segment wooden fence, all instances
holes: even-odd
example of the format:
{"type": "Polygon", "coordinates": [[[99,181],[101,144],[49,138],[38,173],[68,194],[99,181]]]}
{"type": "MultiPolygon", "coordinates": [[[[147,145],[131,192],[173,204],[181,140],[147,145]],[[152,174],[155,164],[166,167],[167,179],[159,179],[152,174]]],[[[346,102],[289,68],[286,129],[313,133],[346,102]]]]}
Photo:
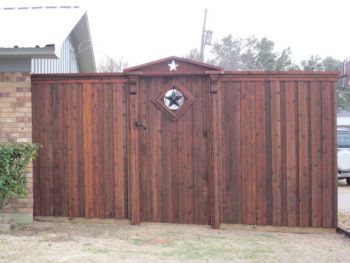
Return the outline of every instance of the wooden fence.
{"type": "Polygon", "coordinates": [[[213,76],[213,72],[209,74],[176,75],[132,76],[128,74],[57,75],[32,75],[33,111],[33,140],[43,145],[38,158],[34,164],[34,216],[88,217],[130,219],[134,224],[141,221],[201,224],[211,224],[216,228],[222,223],[261,225],[316,227],[337,227],[336,164],[335,73],[305,73],[227,72],[213,76]],[[180,116],[171,119],[157,100],[166,87],[176,87],[187,94],[185,100],[188,104],[180,116]],[[145,126],[147,130],[135,127],[135,120],[145,126]]]}

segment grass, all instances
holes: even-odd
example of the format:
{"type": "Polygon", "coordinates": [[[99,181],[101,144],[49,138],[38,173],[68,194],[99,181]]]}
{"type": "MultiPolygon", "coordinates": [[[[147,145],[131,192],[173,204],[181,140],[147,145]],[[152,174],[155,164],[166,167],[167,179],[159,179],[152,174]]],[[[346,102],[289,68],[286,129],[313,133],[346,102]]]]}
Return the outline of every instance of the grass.
{"type": "Polygon", "coordinates": [[[37,222],[27,227],[18,228],[5,235],[0,235],[0,262],[125,262],[227,262],[335,262],[347,262],[350,254],[344,247],[350,247],[350,240],[336,234],[291,234],[230,230],[214,230],[204,226],[197,226],[162,224],[143,224],[137,227],[128,225],[75,224],[65,223],[41,223],[37,222]]]}

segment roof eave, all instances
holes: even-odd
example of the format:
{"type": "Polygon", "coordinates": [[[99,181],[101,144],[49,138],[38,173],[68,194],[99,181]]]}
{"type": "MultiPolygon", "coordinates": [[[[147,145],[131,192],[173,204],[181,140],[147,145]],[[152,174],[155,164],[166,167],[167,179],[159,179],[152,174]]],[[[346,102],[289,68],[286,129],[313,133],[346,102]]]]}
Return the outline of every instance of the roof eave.
{"type": "Polygon", "coordinates": [[[0,48],[0,57],[6,57],[31,58],[47,58],[54,59],[58,58],[56,54],[55,53],[55,49],[54,45],[50,45],[42,48],[38,47],[32,48],[0,48]]]}

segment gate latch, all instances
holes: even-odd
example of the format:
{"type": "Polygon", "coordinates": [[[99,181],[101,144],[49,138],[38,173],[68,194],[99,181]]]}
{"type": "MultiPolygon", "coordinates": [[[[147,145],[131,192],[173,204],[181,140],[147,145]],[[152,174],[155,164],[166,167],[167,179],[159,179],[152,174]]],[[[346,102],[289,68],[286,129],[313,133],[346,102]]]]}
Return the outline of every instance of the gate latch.
{"type": "Polygon", "coordinates": [[[147,127],[143,125],[140,121],[138,117],[137,118],[135,122],[135,126],[138,130],[139,129],[147,130],[147,127]]]}

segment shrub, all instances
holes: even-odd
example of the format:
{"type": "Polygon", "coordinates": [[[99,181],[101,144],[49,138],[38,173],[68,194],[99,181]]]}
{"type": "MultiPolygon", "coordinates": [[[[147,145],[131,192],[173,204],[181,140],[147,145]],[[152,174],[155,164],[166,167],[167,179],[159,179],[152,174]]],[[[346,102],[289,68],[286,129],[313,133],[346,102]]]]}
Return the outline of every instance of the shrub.
{"type": "Polygon", "coordinates": [[[35,158],[39,147],[37,144],[29,143],[15,143],[13,144],[1,144],[0,147],[0,213],[5,206],[10,202],[12,198],[24,197],[26,194],[26,169],[31,160],[35,158]]]}

